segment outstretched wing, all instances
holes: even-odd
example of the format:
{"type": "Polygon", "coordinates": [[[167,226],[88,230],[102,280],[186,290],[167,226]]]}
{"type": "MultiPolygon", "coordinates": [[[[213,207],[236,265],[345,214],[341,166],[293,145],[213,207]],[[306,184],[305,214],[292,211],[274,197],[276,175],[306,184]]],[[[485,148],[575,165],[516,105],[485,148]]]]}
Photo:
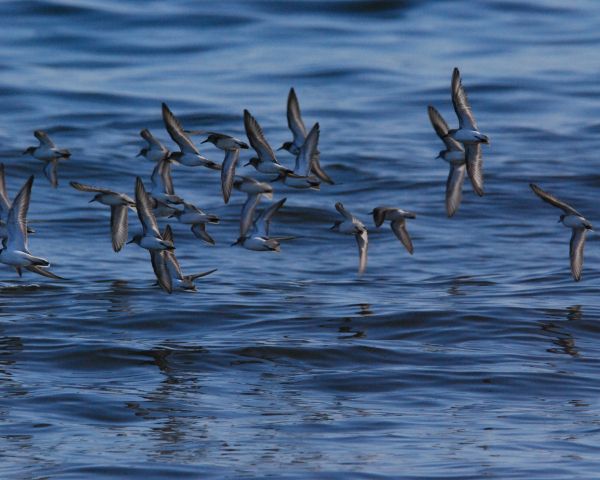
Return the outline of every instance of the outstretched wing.
{"type": "Polygon", "coordinates": [[[428,106],[428,113],[430,121],[435,131],[438,136],[443,142],[448,150],[455,151],[463,151],[464,149],[460,143],[448,135],[449,129],[447,124],[439,112],[432,106],[428,106]]]}
{"type": "Polygon", "coordinates": [[[128,205],[115,205],[111,207],[111,233],[113,250],[116,252],[120,251],[126,242],[128,233],[128,205]]]}
{"type": "Polygon", "coordinates": [[[318,153],[317,149],[320,133],[320,128],[318,123],[316,123],[309,133],[296,158],[294,173],[297,175],[307,177],[310,175],[315,158],[318,153]]]}
{"type": "Polygon", "coordinates": [[[71,181],[70,184],[72,187],[80,191],[89,192],[101,193],[108,194],[114,194],[116,193],[112,191],[107,189],[89,185],[83,184],[73,181],[71,181]]]}
{"type": "Polygon", "coordinates": [[[55,144],[50,138],[46,132],[41,130],[37,130],[35,131],[34,132],[34,136],[39,140],[41,144],[51,149],[56,148],[55,144]]]}
{"type": "Polygon", "coordinates": [[[152,206],[150,205],[150,201],[140,177],[136,177],[135,194],[135,200],[137,213],[143,228],[144,235],[146,235],[148,231],[151,231],[154,236],[161,238],[156,219],[152,211],[152,206]]]}
{"type": "Polygon", "coordinates": [[[302,118],[299,103],[294,88],[291,88],[289,92],[287,103],[287,116],[288,126],[294,137],[293,143],[297,145],[302,145],[306,137],[306,129],[302,118]]]}
{"type": "Polygon", "coordinates": [[[287,198],[283,198],[263,210],[254,223],[254,229],[253,234],[256,236],[269,237],[269,232],[270,222],[273,216],[283,205],[286,202],[287,198]]]}
{"type": "Polygon", "coordinates": [[[184,130],[179,121],[165,103],[162,103],[162,114],[164,123],[167,130],[172,139],[180,148],[182,152],[186,152],[198,155],[200,154],[198,148],[193,143],[186,132],[184,130]]]}
{"type": "Polygon", "coordinates": [[[261,127],[254,117],[250,114],[248,110],[244,110],[244,124],[247,136],[252,147],[256,152],[261,161],[270,161],[278,163],[274,152],[265,137],[261,127]]]}
{"type": "Polygon", "coordinates": [[[408,252],[412,255],[414,251],[412,241],[408,232],[406,228],[406,222],[404,218],[391,221],[391,228],[395,235],[401,242],[405,247],[408,252]]]}
{"type": "Polygon", "coordinates": [[[569,205],[567,203],[563,202],[534,184],[530,184],[531,190],[543,200],[548,203],[563,210],[566,214],[570,215],[574,215],[583,217],[582,215],[569,205]]]}
{"type": "Polygon", "coordinates": [[[451,89],[453,106],[459,121],[460,129],[465,128],[473,130],[478,130],[477,125],[471,110],[466,93],[463,86],[458,68],[454,68],[452,78],[451,89]]]}
{"type": "Polygon", "coordinates": [[[466,161],[467,171],[473,187],[473,189],[477,195],[482,196],[484,195],[483,184],[483,164],[481,144],[477,143],[466,146],[466,161]]]}
{"type": "Polygon", "coordinates": [[[586,231],[583,227],[577,229],[573,229],[570,244],[570,257],[572,274],[575,281],[579,281],[581,277],[583,262],[583,254],[585,241],[586,231]]]}
{"type": "Polygon", "coordinates": [[[31,191],[34,177],[32,174],[20,190],[15,198],[9,211],[7,224],[8,234],[8,249],[13,250],[28,251],[27,224],[27,216],[31,195],[31,191]]]}
{"type": "Polygon", "coordinates": [[[357,242],[359,254],[359,263],[358,274],[361,275],[365,271],[367,263],[368,239],[368,233],[365,227],[358,232],[355,236],[357,242]]]}
{"type": "Polygon", "coordinates": [[[222,166],[221,173],[221,183],[223,196],[225,203],[228,203],[232,191],[235,174],[235,170],[239,159],[239,149],[227,150],[222,166]]]}

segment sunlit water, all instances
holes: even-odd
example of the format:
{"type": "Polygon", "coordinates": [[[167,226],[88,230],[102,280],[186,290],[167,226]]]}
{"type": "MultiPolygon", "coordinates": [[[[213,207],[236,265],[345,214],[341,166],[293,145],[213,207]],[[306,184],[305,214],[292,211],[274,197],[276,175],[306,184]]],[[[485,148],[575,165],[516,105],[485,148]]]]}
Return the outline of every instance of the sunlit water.
{"type": "MultiPolygon", "coordinates": [[[[54,272],[69,279],[58,283],[26,272],[22,279],[2,266],[0,297],[0,477],[5,478],[230,478],[272,476],[278,478],[544,478],[597,478],[600,464],[600,318],[598,237],[589,235],[582,282],[570,278],[568,253],[569,231],[557,223],[559,212],[532,195],[527,183],[534,181],[573,204],[593,222],[599,223],[600,147],[599,2],[420,1],[238,2],[18,1],[0,3],[0,156],[6,167],[11,196],[30,174],[36,174],[29,217],[37,233],[30,238],[32,252],[51,259],[54,272]],[[223,219],[209,230],[218,243],[212,248],[193,238],[187,227],[173,222],[179,259],[185,272],[220,269],[199,283],[199,293],[166,295],[155,287],[148,253],[132,244],[116,255],[110,246],[108,210],[68,186],[70,179],[132,193],[136,174],[148,180],[153,165],[135,156],[143,143],[137,133],[146,126],[166,143],[159,103],[166,100],[187,127],[211,129],[244,137],[242,111],[246,107],[257,117],[274,147],[292,138],[286,127],[285,102],[289,87],[296,87],[307,125],[321,122],[321,164],[339,184],[304,193],[276,184],[276,198],[289,198],[271,228],[279,235],[298,235],[276,255],[229,247],[237,237],[241,193],[224,207],[217,172],[174,166],[176,192],[223,219]],[[466,183],[463,204],[455,218],[446,219],[443,198],[448,165],[435,157],[442,146],[430,126],[425,108],[432,103],[455,125],[449,94],[450,75],[459,66],[480,127],[493,141],[484,151],[486,195],[478,199],[466,183]],[[414,257],[407,254],[387,226],[371,230],[368,272],[358,279],[356,242],[328,230],[337,217],[334,202],[341,201],[371,227],[370,209],[384,203],[418,212],[409,226],[415,245],[414,257]],[[20,155],[40,127],[74,155],[59,168],[60,188],[51,190],[38,160],[20,155]]],[[[208,145],[202,153],[221,162],[223,153],[208,145]]],[[[280,151],[280,161],[292,166],[293,157],[280,151]]]]}

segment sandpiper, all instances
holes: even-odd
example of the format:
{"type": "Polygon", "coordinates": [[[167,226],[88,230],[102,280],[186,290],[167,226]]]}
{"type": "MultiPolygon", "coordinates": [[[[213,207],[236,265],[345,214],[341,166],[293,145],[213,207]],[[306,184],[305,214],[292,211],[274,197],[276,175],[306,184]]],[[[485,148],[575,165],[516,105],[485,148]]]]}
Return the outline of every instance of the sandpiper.
{"type": "Polygon", "coordinates": [[[337,202],[335,205],[336,210],[344,217],[344,221],[335,221],[334,225],[330,229],[341,233],[354,235],[358,246],[359,254],[359,263],[358,274],[360,275],[365,271],[367,263],[368,237],[368,233],[364,224],[347,210],[345,208],[341,202],[337,202]]]}
{"type": "Polygon", "coordinates": [[[583,252],[587,230],[593,230],[592,224],[582,215],[572,207],[566,203],[558,199],[535,184],[530,184],[531,189],[544,201],[560,209],[564,212],[560,217],[558,222],[563,224],[564,226],[572,229],[572,233],[570,243],[570,259],[572,275],[575,281],[579,281],[581,278],[583,262],[583,252]]]}
{"type": "Polygon", "coordinates": [[[412,242],[406,227],[406,219],[412,219],[416,218],[416,214],[399,208],[381,206],[375,208],[372,212],[374,220],[375,226],[380,227],[386,219],[391,222],[391,228],[396,236],[405,247],[408,252],[412,255],[414,250],[412,242]]]}

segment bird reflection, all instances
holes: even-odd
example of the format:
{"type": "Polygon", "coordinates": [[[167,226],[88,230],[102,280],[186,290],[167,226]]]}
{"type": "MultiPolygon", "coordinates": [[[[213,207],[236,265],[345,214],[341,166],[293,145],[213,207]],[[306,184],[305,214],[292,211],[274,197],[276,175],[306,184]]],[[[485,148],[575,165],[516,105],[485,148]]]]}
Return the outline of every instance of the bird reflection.
{"type": "Polygon", "coordinates": [[[131,313],[130,296],[128,286],[128,282],[125,280],[115,280],[110,282],[110,287],[106,296],[110,303],[108,310],[111,313],[131,313]]]}
{"type": "MultiPolygon", "coordinates": [[[[575,339],[571,333],[562,331],[562,327],[552,322],[545,322],[540,325],[542,330],[549,333],[555,337],[552,342],[556,347],[549,348],[547,351],[553,353],[561,353],[569,355],[573,357],[579,357],[580,355],[575,343],[575,339]]],[[[581,305],[574,305],[566,308],[562,313],[568,321],[572,321],[581,320],[583,313],[581,305]]]]}

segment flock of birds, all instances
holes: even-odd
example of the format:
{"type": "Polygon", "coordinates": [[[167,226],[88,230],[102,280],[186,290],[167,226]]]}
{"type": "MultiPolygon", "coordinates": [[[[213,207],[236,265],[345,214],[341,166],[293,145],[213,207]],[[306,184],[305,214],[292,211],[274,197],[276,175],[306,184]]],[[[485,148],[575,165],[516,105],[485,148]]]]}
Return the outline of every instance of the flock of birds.
{"type": "MultiPolygon", "coordinates": [[[[166,104],[162,103],[162,117],[169,136],[179,146],[179,151],[170,151],[145,128],[139,134],[148,144],[137,154],[155,163],[151,178],[151,188],[147,190],[140,176],[135,179],[135,198],[112,190],[71,181],[71,186],[78,190],[95,194],[91,200],[110,207],[112,247],[116,253],[127,243],[134,243],[149,251],[152,266],[160,287],[170,293],[175,289],[195,290],[194,281],[216,270],[184,276],[176,255],[172,229],[168,224],[161,233],[156,218],[174,218],[182,224],[189,225],[194,236],[210,245],[215,243],[206,226],[220,222],[218,217],[207,213],[176,195],[171,175],[171,163],[220,171],[222,196],[227,205],[233,188],[248,194],[241,211],[239,237],[233,245],[256,251],[279,251],[281,242],[295,237],[269,235],[271,219],[286,202],[286,198],[274,202],[257,214],[256,210],[262,197],[273,200],[273,182],[280,181],[295,189],[319,189],[322,183],[335,184],[320,164],[319,140],[320,128],[317,122],[308,132],[303,121],[297,96],[292,87],[287,100],[287,121],[294,138],[278,148],[295,156],[295,166],[291,170],[280,163],[257,120],[244,109],[244,126],[250,144],[226,134],[201,130],[186,130],[166,104]],[[261,173],[274,176],[270,183],[235,174],[241,151],[251,148],[257,153],[246,163],[261,173]],[[220,164],[204,157],[191,139],[192,135],[204,135],[205,140],[224,152],[224,161],[220,164]],[[128,210],[136,211],[143,230],[128,241],[128,210]]],[[[451,218],[457,211],[461,202],[464,179],[467,173],[476,195],[484,195],[482,144],[489,144],[489,138],[479,131],[462,84],[459,70],[455,68],[452,75],[451,88],[452,101],[459,125],[452,130],[433,106],[428,107],[429,118],[435,131],[446,147],[437,156],[449,163],[450,169],[446,185],[446,213],[451,218]]],[[[62,279],[50,271],[48,260],[32,255],[28,248],[28,234],[34,231],[27,226],[27,216],[34,176],[29,177],[12,202],[8,199],[4,175],[4,165],[0,164],[0,233],[4,247],[0,251],[0,262],[14,267],[20,276],[23,269],[55,279],[62,279]]],[[[544,201],[564,211],[559,221],[572,230],[570,253],[572,275],[577,282],[581,277],[586,230],[592,230],[592,224],[573,208],[532,183],[531,189],[544,201]]],[[[33,132],[40,145],[27,148],[24,154],[29,154],[45,163],[44,172],[54,188],[58,185],[57,166],[61,160],[68,159],[71,152],[57,147],[45,132],[38,130],[33,132]]],[[[334,231],[355,236],[359,253],[359,275],[364,272],[367,264],[368,232],[364,224],[338,201],[334,206],[343,218],[330,227],[334,231]]],[[[391,229],[409,253],[413,254],[413,245],[406,227],[406,220],[417,218],[414,213],[396,207],[378,206],[371,213],[377,228],[387,221],[391,222],[391,229]]]]}

